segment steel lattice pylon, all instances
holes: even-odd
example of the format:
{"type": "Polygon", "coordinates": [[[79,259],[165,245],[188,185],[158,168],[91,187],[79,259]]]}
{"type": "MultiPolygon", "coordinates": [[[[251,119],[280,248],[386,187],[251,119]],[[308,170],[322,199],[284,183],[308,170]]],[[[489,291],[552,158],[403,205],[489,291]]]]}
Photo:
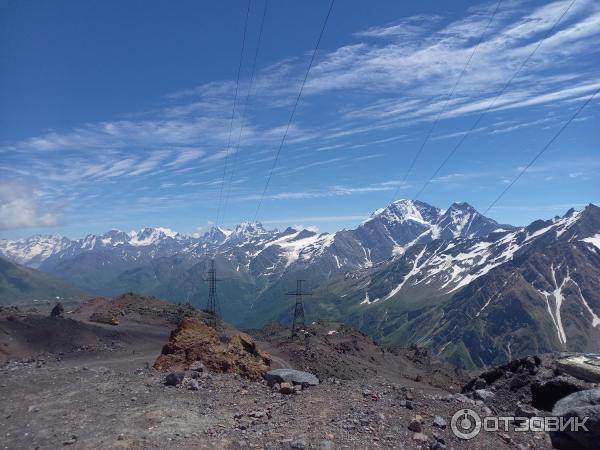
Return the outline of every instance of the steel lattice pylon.
{"type": "Polygon", "coordinates": [[[216,272],[215,268],[214,259],[211,259],[210,267],[208,273],[208,277],[205,281],[209,281],[209,291],[206,309],[210,316],[207,319],[207,324],[212,327],[216,329],[219,324],[220,320],[220,308],[218,300],[216,285],[220,280],[216,278],[216,272]]]}
{"type": "Polygon", "coordinates": [[[297,335],[298,330],[305,330],[306,327],[305,322],[305,315],[303,301],[303,295],[312,295],[311,293],[303,292],[302,289],[302,282],[306,280],[297,280],[297,287],[295,292],[290,292],[285,295],[294,295],[296,298],[294,310],[294,315],[292,327],[291,332],[292,337],[297,335]]]}

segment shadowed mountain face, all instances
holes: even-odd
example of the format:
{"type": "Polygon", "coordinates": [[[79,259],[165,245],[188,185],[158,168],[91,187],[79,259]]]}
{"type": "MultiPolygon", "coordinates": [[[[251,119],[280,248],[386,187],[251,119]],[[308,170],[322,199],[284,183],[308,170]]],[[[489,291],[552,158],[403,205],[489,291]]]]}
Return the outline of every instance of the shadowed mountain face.
{"type": "Polygon", "coordinates": [[[112,296],[129,289],[202,306],[208,297],[205,276],[210,255],[215,254],[218,275],[225,280],[218,285],[223,315],[238,326],[259,326],[273,319],[288,320],[293,299],[285,295],[301,277],[315,292],[306,305],[308,319],[327,318],[348,322],[384,342],[427,344],[437,353],[459,365],[467,367],[490,365],[527,353],[555,350],[594,351],[594,342],[600,342],[600,301],[598,285],[600,266],[600,209],[593,205],[549,221],[538,221],[523,229],[500,224],[482,215],[467,203],[456,203],[443,210],[419,201],[400,200],[375,212],[356,229],[320,234],[305,229],[267,230],[257,223],[243,223],[233,230],[213,229],[200,238],[187,237],[167,229],[149,228],[131,234],[115,231],[74,241],[63,238],[37,236],[23,241],[0,241],[0,251],[8,258],[58,276],[89,292],[112,296]]]}
{"type": "Polygon", "coordinates": [[[70,285],[62,280],[51,275],[0,258],[0,305],[9,303],[13,303],[37,301],[49,301],[54,302],[57,298],[66,299],[76,299],[80,298],[84,295],[83,290],[70,285]]]}
{"type": "Polygon", "coordinates": [[[570,211],[564,217],[545,222],[537,222],[526,228],[492,233],[485,237],[468,239],[438,240],[412,247],[401,257],[391,259],[368,270],[358,271],[331,282],[319,289],[320,302],[315,304],[317,316],[331,303],[351,322],[372,335],[388,342],[415,342],[429,346],[437,353],[459,365],[467,367],[492,365],[519,355],[556,350],[597,351],[600,340],[600,301],[598,281],[600,277],[600,208],[591,205],[581,212],[570,211]]]}

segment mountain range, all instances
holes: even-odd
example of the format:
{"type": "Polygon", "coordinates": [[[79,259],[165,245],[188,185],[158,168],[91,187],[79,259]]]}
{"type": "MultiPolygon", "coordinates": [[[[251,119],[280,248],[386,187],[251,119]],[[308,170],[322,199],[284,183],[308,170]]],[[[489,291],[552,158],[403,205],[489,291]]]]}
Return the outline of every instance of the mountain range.
{"type": "Polygon", "coordinates": [[[18,241],[0,240],[0,255],[13,262],[42,271],[95,295],[114,295],[133,290],[199,306],[206,303],[207,285],[204,279],[210,259],[214,258],[221,283],[218,290],[223,317],[239,326],[257,327],[275,319],[289,323],[293,299],[285,294],[295,286],[296,279],[304,279],[314,293],[306,302],[308,319],[329,318],[358,327],[380,341],[392,344],[418,343],[429,346],[434,352],[462,367],[489,366],[520,355],[554,350],[597,351],[600,338],[600,208],[591,204],[581,211],[569,210],[564,216],[519,227],[502,224],[484,216],[467,203],[455,203],[445,210],[415,200],[400,200],[374,212],[355,229],[322,234],[309,229],[266,230],[260,223],[242,223],[234,229],[213,228],[200,237],[187,236],[164,228],[147,228],[131,233],[112,230],[100,236],[90,235],[77,241],[55,236],[37,236],[18,241]]]}

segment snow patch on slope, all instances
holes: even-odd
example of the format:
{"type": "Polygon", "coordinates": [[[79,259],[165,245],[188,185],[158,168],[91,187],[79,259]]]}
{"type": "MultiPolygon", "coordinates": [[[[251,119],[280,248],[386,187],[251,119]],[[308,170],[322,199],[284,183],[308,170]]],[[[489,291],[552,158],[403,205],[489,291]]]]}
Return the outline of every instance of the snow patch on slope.
{"type": "Polygon", "coordinates": [[[383,300],[387,300],[397,294],[403,287],[408,280],[414,275],[418,273],[420,269],[419,264],[420,260],[425,252],[426,248],[425,246],[420,253],[415,259],[413,263],[413,267],[411,269],[406,275],[398,286],[388,293],[388,295],[383,300]]]}
{"type": "Polygon", "coordinates": [[[178,237],[178,233],[170,229],[159,227],[157,228],[145,228],[140,231],[132,231],[129,235],[130,237],[129,244],[133,246],[139,247],[153,245],[158,243],[165,238],[172,238],[174,239],[178,237]]]}
{"type": "Polygon", "coordinates": [[[590,244],[598,249],[600,249],[600,233],[598,233],[593,236],[582,239],[580,240],[583,242],[590,244]]]}
{"type": "Polygon", "coordinates": [[[556,273],[560,268],[560,266],[555,269],[553,264],[551,264],[551,272],[554,288],[553,292],[539,291],[544,297],[546,301],[548,311],[557,331],[558,338],[561,343],[566,344],[567,340],[562,322],[560,309],[565,298],[562,291],[566,283],[571,280],[568,267],[567,268],[567,274],[559,286],[557,282],[556,273]],[[549,301],[551,296],[554,300],[554,311],[553,311],[549,301]]]}
{"type": "MultiPolygon", "coordinates": [[[[327,234],[313,235],[298,239],[298,236],[305,230],[301,230],[291,234],[287,235],[266,243],[263,249],[272,246],[277,246],[282,249],[285,255],[286,261],[285,268],[299,260],[307,260],[321,255],[325,249],[333,243],[334,239],[334,235],[327,234]]],[[[340,263],[336,258],[336,262],[339,267],[340,263]]]]}
{"type": "Polygon", "coordinates": [[[41,262],[53,255],[62,251],[70,246],[73,242],[66,238],[59,236],[47,236],[37,235],[30,238],[14,241],[4,240],[0,240],[0,254],[20,264],[29,264],[35,260],[41,262]]]}
{"type": "Polygon", "coordinates": [[[360,303],[360,305],[369,305],[377,302],[381,299],[380,298],[376,298],[372,300],[370,300],[369,295],[367,290],[365,293],[365,297],[360,303]]]}
{"type": "Polygon", "coordinates": [[[592,327],[595,327],[600,325],[600,317],[597,316],[593,311],[585,299],[581,290],[580,286],[575,281],[575,280],[570,279],[577,288],[579,295],[580,298],[584,306],[592,317],[592,327]]]}

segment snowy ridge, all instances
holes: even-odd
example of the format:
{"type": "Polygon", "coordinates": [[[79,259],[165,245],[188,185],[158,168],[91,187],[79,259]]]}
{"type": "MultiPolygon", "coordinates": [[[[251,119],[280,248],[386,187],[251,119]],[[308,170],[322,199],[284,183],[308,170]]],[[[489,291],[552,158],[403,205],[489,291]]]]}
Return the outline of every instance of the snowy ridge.
{"type": "Polygon", "coordinates": [[[264,244],[264,248],[276,246],[283,250],[286,260],[285,268],[289,266],[293,263],[299,260],[309,260],[321,254],[333,241],[333,236],[326,233],[320,235],[306,230],[299,230],[264,244]]]}
{"type": "Polygon", "coordinates": [[[453,292],[468,285],[473,281],[489,272],[494,268],[512,259],[514,254],[522,247],[516,243],[517,233],[510,233],[495,243],[484,241],[476,242],[468,246],[461,246],[460,251],[457,245],[460,241],[452,241],[433,249],[425,247],[415,259],[413,266],[401,283],[386,295],[386,299],[391,298],[399,293],[412,277],[418,278],[410,285],[429,284],[435,280],[440,285],[439,289],[447,293],[453,292]]]}
{"type": "Polygon", "coordinates": [[[69,247],[72,243],[69,239],[59,236],[49,236],[37,235],[30,238],[15,241],[5,240],[0,240],[0,254],[11,260],[21,264],[25,264],[37,268],[41,262],[55,254],[59,253],[69,247]]]}
{"type": "Polygon", "coordinates": [[[391,256],[402,256],[412,247],[421,243],[426,243],[438,239],[448,240],[460,238],[466,238],[483,237],[496,230],[501,229],[512,231],[514,227],[507,225],[499,226],[497,222],[482,215],[467,203],[462,202],[454,203],[447,209],[441,209],[416,200],[399,200],[394,202],[386,208],[376,210],[359,228],[359,232],[367,233],[381,241],[388,241],[392,247],[391,256]]]}
{"type": "Polygon", "coordinates": [[[600,250],[600,233],[598,233],[593,236],[588,237],[580,240],[583,242],[585,242],[600,250]]]}
{"type": "MultiPolygon", "coordinates": [[[[388,320],[411,332],[411,341],[431,346],[433,352],[444,357],[457,357],[453,349],[447,346],[461,341],[468,353],[464,360],[465,365],[488,366],[510,358],[532,353],[540,350],[585,352],[596,351],[600,336],[600,299],[598,295],[600,275],[600,208],[591,204],[581,211],[570,210],[564,216],[544,221],[540,220],[520,229],[496,226],[485,236],[468,237],[483,224],[475,214],[454,214],[451,210],[468,209],[452,205],[444,215],[463,235],[455,238],[419,242],[407,248],[404,254],[374,265],[370,270],[349,275],[342,289],[336,289],[336,295],[353,299],[358,308],[348,311],[354,321],[368,317],[371,322],[370,332],[380,333],[388,327],[391,340],[397,333],[388,320]],[[377,304],[371,299],[376,296],[386,301],[377,304]],[[517,341],[514,336],[524,337],[517,341]]],[[[440,235],[447,235],[444,222],[440,227],[440,235]]]]}
{"type": "Polygon", "coordinates": [[[333,261],[334,269],[339,271],[370,267],[374,264],[391,257],[402,257],[408,249],[420,243],[447,237],[441,234],[450,233],[450,237],[459,236],[472,220],[471,213],[475,210],[466,204],[456,204],[445,210],[433,207],[423,202],[408,200],[397,200],[387,207],[376,211],[361,225],[365,230],[376,229],[383,235],[373,235],[368,239],[360,235],[363,230],[352,230],[340,238],[337,233],[316,235],[313,231],[289,229],[283,232],[265,229],[261,223],[243,222],[232,230],[214,227],[201,236],[189,237],[165,227],[145,228],[127,233],[117,230],[112,230],[102,235],[89,235],[84,238],[76,240],[52,236],[36,236],[22,241],[0,241],[0,254],[16,262],[37,267],[52,258],[69,258],[83,252],[119,250],[126,258],[137,259],[145,254],[151,257],[172,255],[178,253],[196,256],[216,251],[226,254],[233,252],[235,247],[244,252],[247,266],[252,258],[259,255],[265,249],[276,246],[281,252],[285,268],[297,262],[308,263],[315,258],[326,257],[333,261]],[[390,249],[381,251],[384,240],[390,242],[390,249]],[[452,216],[446,223],[441,222],[448,213],[452,216]]]}
{"type": "MultiPolygon", "coordinates": [[[[192,259],[218,253],[235,263],[238,271],[243,267],[254,275],[274,277],[313,265],[317,267],[316,272],[328,276],[362,270],[378,270],[379,265],[392,261],[404,261],[405,273],[401,281],[392,286],[385,286],[387,293],[372,301],[367,294],[361,304],[369,305],[381,299],[388,300],[404,294],[406,290],[425,285],[447,295],[458,291],[500,266],[512,260],[515,254],[542,238],[551,237],[557,240],[581,219],[581,212],[570,211],[564,216],[526,228],[515,228],[508,225],[501,225],[483,216],[467,203],[453,203],[448,209],[440,209],[419,201],[409,200],[397,200],[385,208],[377,210],[355,230],[319,234],[309,229],[266,230],[259,222],[243,222],[232,230],[213,227],[202,236],[190,237],[164,227],[146,228],[128,233],[112,230],[100,236],[91,235],[79,240],[48,236],[36,236],[22,241],[0,241],[0,252],[9,258],[21,263],[38,266],[46,261],[64,260],[85,252],[115,252],[122,261],[148,261],[153,258],[182,254],[192,259]]],[[[581,236],[576,239],[599,249],[600,234],[581,236]]]]}
{"type": "Polygon", "coordinates": [[[129,235],[130,236],[129,245],[138,247],[142,246],[155,245],[168,238],[175,239],[179,238],[179,234],[170,229],[158,227],[160,228],[145,228],[139,231],[131,231],[129,235]]]}
{"type": "MultiPolygon", "coordinates": [[[[413,260],[412,267],[400,284],[390,290],[384,298],[389,299],[399,294],[402,290],[412,286],[433,284],[446,294],[455,292],[465,287],[494,269],[512,260],[516,253],[531,245],[539,239],[549,237],[557,240],[571,229],[582,218],[582,211],[571,210],[561,218],[553,219],[536,231],[525,229],[518,229],[507,232],[503,230],[499,232],[494,231],[494,235],[479,239],[456,238],[439,244],[434,241],[427,245],[413,260]]],[[[468,231],[474,217],[473,209],[462,204],[454,204],[443,215],[452,219],[456,230],[468,231]],[[469,214],[464,215],[456,214],[456,205],[463,210],[468,210],[469,214]]],[[[595,246],[600,243],[600,233],[580,240],[595,246]]],[[[405,246],[404,253],[420,241],[422,236],[405,246]]]]}

